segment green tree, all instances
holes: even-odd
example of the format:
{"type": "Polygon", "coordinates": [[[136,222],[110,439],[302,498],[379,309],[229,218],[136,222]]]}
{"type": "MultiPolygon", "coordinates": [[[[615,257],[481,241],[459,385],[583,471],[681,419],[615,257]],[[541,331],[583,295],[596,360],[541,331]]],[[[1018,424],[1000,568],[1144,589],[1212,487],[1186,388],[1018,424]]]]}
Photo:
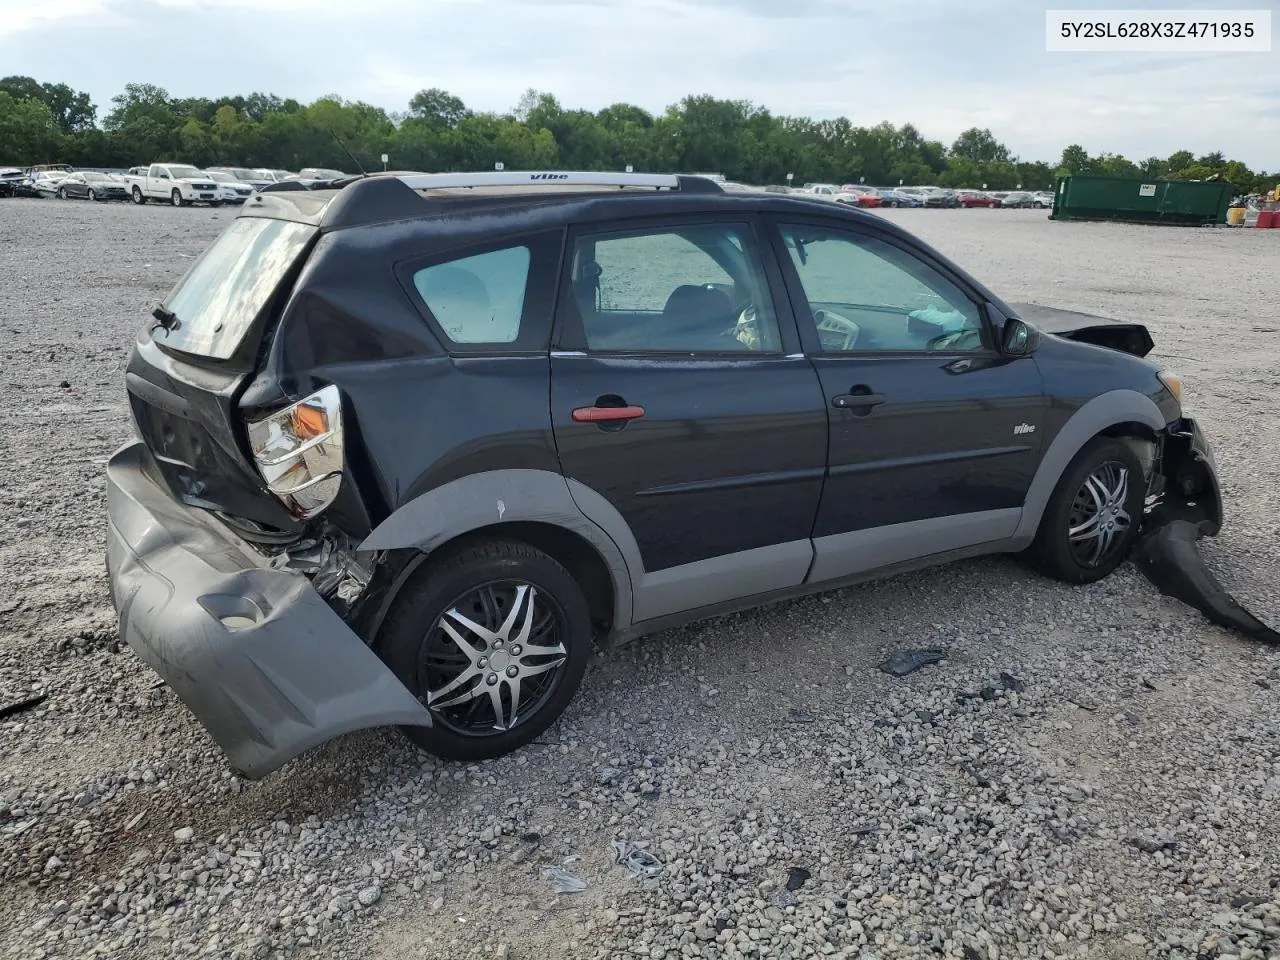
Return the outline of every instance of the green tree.
{"type": "Polygon", "coordinates": [[[430,88],[418,92],[409,100],[409,111],[411,116],[423,121],[431,127],[449,129],[455,128],[470,112],[461,99],[440,88],[430,88]]]}
{"type": "Polygon", "coordinates": [[[983,164],[995,162],[1007,162],[1012,158],[1007,147],[998,141],[989,129],[980,129],[975,127],[967,130],[960,134],[950,148],[950,156],[964,158],[976,164],[983,164]]]}
{"type": "Polygon", "coordinates": [[[48,162],[54,159],[61,144],[61,138],[52,114],[43,100],[31,97],[18,99],[5,90],[0,90],[0,142],[6,162],[33,163],[48,162]]]}

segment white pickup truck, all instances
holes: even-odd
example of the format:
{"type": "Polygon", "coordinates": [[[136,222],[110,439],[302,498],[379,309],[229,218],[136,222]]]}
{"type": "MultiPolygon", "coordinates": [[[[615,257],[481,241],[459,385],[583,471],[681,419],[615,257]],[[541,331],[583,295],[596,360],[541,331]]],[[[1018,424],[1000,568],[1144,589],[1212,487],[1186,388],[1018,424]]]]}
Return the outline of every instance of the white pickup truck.
{"type": "Polygon", "coordinates": [[[189,165],[172,163],[159,163],[144,167],[131,168],[125,175],[134,204],[143,204],[152,199],[170,202],[174,206],[186,206],[195,203],[207,203],[214,208],[221,205],[220,191],[217,184],[198,169],[189,165]]]}

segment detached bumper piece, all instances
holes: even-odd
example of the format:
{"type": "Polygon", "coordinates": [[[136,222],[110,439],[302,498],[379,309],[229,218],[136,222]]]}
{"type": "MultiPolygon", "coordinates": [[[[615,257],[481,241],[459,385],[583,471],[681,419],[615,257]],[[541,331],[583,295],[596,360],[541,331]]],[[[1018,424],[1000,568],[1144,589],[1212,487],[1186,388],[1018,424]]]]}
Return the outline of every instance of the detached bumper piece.
{"type": "Polygon", "coordinates": [[[1222,525],[1222,498],[1212,452],[1197,424],[1185,418],[1170,425],[1164,439],[1161,461],[1162,484],[1156,492],[1156,503],[1144,519],[1144,533],[1133,555],[1139,569],[1163,595],[1172,597],[1202,612],[1211,622],[1265,643],[1280,644],[1280,634],[1245,609],[1227,592],[1204,563],[1195,545],[1202,535],[1216,535],[1222,525]]]}
{"type": "Polygon", "coordinates": [[[122,637],[169,685],[223,749],[233,767],[250,778],[262,777],[307,749],[336,736],[360,728],[393,724],[432,725],[429,713],[298,572],[274,569],[206,512],[180,504],[166,489],[144,444],[136,442],[117,450],[108,465],[108,570],[122,637]]]}

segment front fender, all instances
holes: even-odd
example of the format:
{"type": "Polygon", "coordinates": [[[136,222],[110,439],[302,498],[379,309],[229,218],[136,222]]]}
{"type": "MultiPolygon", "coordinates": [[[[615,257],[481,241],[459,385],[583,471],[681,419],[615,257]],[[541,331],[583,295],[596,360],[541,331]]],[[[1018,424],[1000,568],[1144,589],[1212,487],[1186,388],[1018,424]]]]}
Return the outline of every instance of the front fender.
{"type": "Polygon", "coordinates": [[[1019,523],[1013,536],[1015,550],[1024,548],[1033,541],[1049,499],[1070,462],[1091,438],[1118,424],[1136,422],[1148,427],[1157,434],[1165,430],[1166,423],[1158,407],[1150,397],[1132,389],[1117,389],[1101,394],[1088,401],[1071,416],[1050,443],[1041,460],[1028,491],[1019,523]]]}

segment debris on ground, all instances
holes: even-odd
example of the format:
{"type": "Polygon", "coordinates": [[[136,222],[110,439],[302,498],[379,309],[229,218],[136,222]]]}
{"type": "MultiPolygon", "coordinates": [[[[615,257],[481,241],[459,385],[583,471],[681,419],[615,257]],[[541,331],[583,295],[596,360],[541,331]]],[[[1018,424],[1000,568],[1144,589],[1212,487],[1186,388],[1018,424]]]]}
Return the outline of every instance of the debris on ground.
{"type": "Polygon", "coordinates": [[[663,863],[646,850],[629,841],[622,841],[614,840],[612,844],[616,862],[621,865],[635,876],[655,876],[661,873],[664,868],[663,863]]]}
{"type": "Polygon", "coordinates": [[[1176,844],[1176,840],[1172,835],[1165,833],[1148,833],[1138,833],[1129,839],[1129,843],[1146,853],[1155,853],[1162,850],[1172,849],[1176,844]]]}
{"type": "Polygon", "coordinates": [[[1172,520],[1157,527],[1143,537],[1134,553],[1135,562],[1141,572],[1164,595],[1172,597],[1202,612],[1211,622],[1266,643],[1280,644],[1280,632],[1265,624],[1242,606],[1225,590],[1200,557],[1196,544],[1200,536],[1200,528],[1189,520],[1172,520]]]}
{"type": "Polygon", "coordinates": [[[811,872],[805,868],[801,867],[790,867],[786,884],[786,890],[793,892],[800,890],[811,877],[811,872]]]}
{"type": "Polygon", "coordinates": [[[12,716],[34,708],[46,701],[47,695],[43,694],[40,694],[0,707],[0,720],[12,716]]]}
{"type": "Polygon", "coordinates": [[[586,890],[588,886],[586,881],[570,873],[562,867],[556,866],[543,867],[540,875],[544,879],[551,880],[556,893],[561,894],[577,893],[586,890]]]}
{"type": "Polygon", "coordinates": [[[939,663],[947,659],[947,651],[942,649],[908,649],[895,652],[878,666],[880,670],[890,675],[899,677],[907,675],[929,665],[939,663]]]}

